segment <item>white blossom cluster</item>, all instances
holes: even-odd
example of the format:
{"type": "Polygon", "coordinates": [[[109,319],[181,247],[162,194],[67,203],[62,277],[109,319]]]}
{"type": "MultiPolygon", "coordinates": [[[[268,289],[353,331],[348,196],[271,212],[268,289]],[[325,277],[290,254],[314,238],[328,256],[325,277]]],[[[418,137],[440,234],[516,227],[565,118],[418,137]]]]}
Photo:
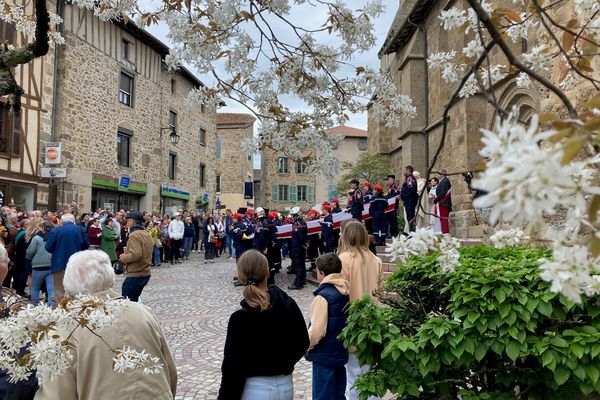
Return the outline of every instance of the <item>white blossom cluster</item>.
{"type": "Polygon", "coordinates": [[[513,247],[521,245],[528,239],[525,235],[525,233],[522,229],[518,228],[509,228],[511,229],[498,230],[489,238],[494,247],[498,248],[507,247],[513,247]]]}
{"type": "MultiPolygon", "coordinates": [[[[598,260],[589,259],[589,247],[571,244],[583,226],[592,227],[587,212],[587,197],[600,194],[597,172],[588,167],[595,160],[591,159],[562,164],[566,145],[549,146],[547,142],[556,132],[539,130],[538,116],[533,116],[528,128],[518,122],[514,111],[506,120],[499,120],[497,132],[482,129],[484,146],[479,154],[487,160],[486,169],[472,182],[473,186],[488,193],[474,201],[475,208],[492,208],[490,222],[520,223],[525,222],[532,224],[543,223],[546,216],[554,215],[560,207],[568,211],[565,226],[560,235],[555,235],[554,250],[554,259],[542,265],[542,278],[551,282],[553,289],[559,291],[574,300],[580,301],[580,293],[588,293],[592,280],[592,274],[599,271],[598,260]]],[[[495,239],[501,241],[508,240],[508,234],[502,232],[495,239]]]]}
{"type": "Polygon", "coordinates": [[[155,357],[143,350],[140,352],[133,349],[129,346],[124,346],[124,347],[115,351],[116,355],[113,359],[113,370],[118,373],[124,373],[130,370],[139,369],[143,370],[144,375],[157,374],[161,373],[163,366],[160,362],[159,358],[155,357]]]}
{"type": "MultiPolygon", "coordinates": [[[[27,2],[16,2],[13,0],[0,0],[0,20],[14,25],[16,31],[24,34],[35,39],[36,27],[35,17],[26,12],[27,2]]],[[[52,45],[56,43],[59,44],[64,44],[64,38],[56,31],[56,27],[63,21],[55,12],[48,12],[50,29],[48,33],[49,43],[52,45]]]]}
{"type": "MultiPolygon", "coordinates": [[[[19,307],[19,299],[15,296],[8,296],[2,305],[11,311],[6,318],[0,319],[0,369],[6,369],[12,382],[27,379],[34,371],[40,385],[59,376],[72,364],[74,356],[71,350],[75,345],[72,335],[76,329],[89,329],[100,336],[103,330],[116,324],[121,314],[128,308],[129,302],[123,299],[102,299],[89,295],[77,297],[53,309],[42,304],[36,306],[30,305],[19,307]]],[[[133,367],[144,369],[144,373],[154,373],[162,367],[156,358],[143,351],[137,352],[131,349],[115,351],[121,366],[117,372],[122,372],[133,367]]],[[[107,351],[113,350],[107,347],[107,351]]]]}
{"type": "Polygon", "coordinates": [[[392,239],[392,243],[386,248],[386,252],[391,255],[393,261],[397,260],[403,263],[407,262],[410,256],[417,255],[427,255],[434,252],[439,252],[437,259],[443,271],[450,272],[454,270],[459,261],[460,255],[458,251],[460,243],[457,239],[447,235],[436,235],[431,228],[418,228],[408,236],[401,235],[392,239]]]}

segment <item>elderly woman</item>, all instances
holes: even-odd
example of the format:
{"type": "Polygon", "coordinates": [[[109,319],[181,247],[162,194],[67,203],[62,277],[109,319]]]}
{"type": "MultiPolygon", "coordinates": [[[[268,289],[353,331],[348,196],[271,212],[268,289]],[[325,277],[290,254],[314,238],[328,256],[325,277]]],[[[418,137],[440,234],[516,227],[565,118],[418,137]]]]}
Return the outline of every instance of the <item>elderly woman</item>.
{"type": "MultiPolygon", "coordinates": [[[[158,320],[145,305],[129,301],[127,308],[119,316],[115,324],[95,334],[84,328],[78,329],[73,336],[76,340],[76,346],[73,351],[74,360],[71,366],[54,381],[45,382],[36,395],[35,400],[76,400],[118,399],[123,400],[165,400],[174,398],[176,391],[177,374],[174,362],[158,320]],[[143,350],[158,358],[163,367],[161,374],[145,375],[142,369],[129,370],[124,373],[113,372],[113,354],[106,344],[114,348],[122,348],[128,346],[139,351],[143,350]]],[[[89,250],[76,253],[70,257],[64,276],[64,285],[67,295],[90,294],[100,298],[116,298],[121,296],[112,290],[115,280],[115,276],[108,256],[104,252],[89,250]]]]}

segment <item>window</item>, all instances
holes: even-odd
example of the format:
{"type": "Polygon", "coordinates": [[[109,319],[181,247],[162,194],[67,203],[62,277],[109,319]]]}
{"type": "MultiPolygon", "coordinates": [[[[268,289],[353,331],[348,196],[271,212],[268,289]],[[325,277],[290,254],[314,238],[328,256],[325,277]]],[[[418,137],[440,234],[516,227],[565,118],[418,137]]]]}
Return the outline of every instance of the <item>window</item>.
{"type": "Polygon", "coordinates": [[[169,152],[169,160],[168,169],[169,179],[171,180],[175,180],[176,178],[177,158],[177,154],[173,152],[169,152]]]}
{"type": "Polygon", "coordinates": [[[307,186],[303,185],[299,185],[298,187],[297,185],[297,201],[300,202],[306,202],[307,200],[307,186]]]}
{"type": "Polygon", "coordinates": [[[201,113],[205,114],[204,113],[206,112],[206,108],[204,104],[202,104],[201,107],[201,113]]]}
{"type": "Polygon", "coordinates": [[[336,197],[335,192],[336,185],[334,184],[329,184],[328,187],[328,194],[327,201],[331,202],[332,199],[336,197]]]}
{"type": "Polygon", "coordinates": [[[2,42],[7,42],[7,44],[15,44],[16,40],[16,33],[15,24],[13,23],[7,23],[4,21],[0,20],[0,37],[2,42]]]}
{"type": "Polygon", "coordinates": [[[367,144],[368,146],[367,138],[359,138],[358,143],[358,150],[361,151],[367,150],[367,144]]]}
{"type": "Polygon", "coordinates": [[[222,149],[222,145],[221,140],[222,139],[218,138],[216,140],[216,160],[221,160],[222,154],[221,156],[222,149]]]}
{"type": "Polygon", "coordinates": [[[286,157],[279,157],[278,160],[278,165],[277,169],[278,173],[289,173],[288,162],[288,158],[286,157]]]}
{"type": "Polygon", "coordinates": [[[177,130],[177,112],[173,110],[170,110],[169,115],[169,125],[177,130]]]}
{"type": "Polygon", "coordinates": [[[206,144],[206,130],[204,128],[200,128],[200,144],[201,146],[205,146],[206,144]]]}
{"type": "Polygon", "coordinates": [[[176,80],[173,78],[172,77],[170,84],[171,82],[170,88],[170,92],[171,94],[175,94],[176,88],[176,80]]]}
{"type": "Polygon", "coordinates": [[[278,188],[278,197],[279,201],[288,201],[289,189],[290,188],[286,185],[279,185],[278,188]]]}
{"type": "Polygon", "coordinates": [[[221,177],[222,176],[218,175],[216,177],[216,192],[219,193],[221,192],[221,177]]]}
{"type": "Polygon", "coordinates": [[[119,88],[119,102],[128,106],[131,107],[133,106],[133,97],[134,83],[134,79],[133,75],[125,71],[121,71],[120,77],[119,88]]]}
{"type": "Polygon", "coordinates": [[[123,38],[121,43],[122,49],[122,58],[126,60],[129,60],[130,52],[130,44],[131,44],[128,40],[124,39],[123,38]]]}
{"type": "Polygon", "coordinates": [[[117,135],[117,158],[118,164],[122,166],[129,167],[130,165],[131,143],[132,132],[128,130],[123,128],[119,128],[117,135]]]}
{"type": "Polygon", "coordinates": [[[9,113],[10,108],[8,104],[4,103],[0,103],[0,154],[11,157],[18,157],[21,153],[21,115],[11,117],[9,113]]]}
{"type": "Polygon", "coordinates": [[[527,39],[523,38],[522,37],[521,45],[521,49],[522,53],[526,53],[528,50],[528,43],[527,39]]]}
{"type": "Polygon", "coordinates": [[[201,188],[203,188],[205,187],[206,169],[206,165],[204,164],[200,164],[199,171],[199,183],[201,188]]]}
{"type": "Polygon", "coordinates": [[[308,170],[308,164],[303,162],[297,162],[296,167],[296,173],[299,174],[307,174],[308,170]]]}

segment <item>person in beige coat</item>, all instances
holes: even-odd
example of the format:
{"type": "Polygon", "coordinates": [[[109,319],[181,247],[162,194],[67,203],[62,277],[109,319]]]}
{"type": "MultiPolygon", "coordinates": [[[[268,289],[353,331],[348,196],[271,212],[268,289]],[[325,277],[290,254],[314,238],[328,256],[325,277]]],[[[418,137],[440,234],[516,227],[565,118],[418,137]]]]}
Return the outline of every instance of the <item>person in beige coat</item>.
{"type": "MultiPolygon", "coordinates": [[[[147,306],[129,301],[128,306],[119,316],[115,325],[97,332],[98,336],[84,328],[78,328],[73,335],[75,347],[72,351],[75,359],[65,372],[53,381],[46,381],[36,393],[35,400],[172,400],[176,394],[177,374],[174,360],[159,322],[147,306]],[[113,353],[107,344],[115,350],[128,346],[138,351],[144,350],[160,360],[162,367],[161,373],[144,375],[143,369],[128,370],[123,373],[113,372],[113,353]]],[[[116,298],[121,296],[110,288],[114,285],[115,277],[109,257],[104,252],[95,250],[79,252],[70,257],[64,277],[64,286],[67,294],[91,294],[100,298],[116,298]]]]}
{"type": "MultiPolygon", "coordinates": [[[[350,287],[349,296],[350,302],[362,298],[364,294],[369,294],[374,302],[378,302],[377,298],[373,296],[373,292],[383,287],[383,272],[381,259],[369,251],[369,239],[367,231],[360,221],[349,221],[342,224],[338,253],[342,263],[342,274],[349,283],[350,287]]],[[[349,360],[346,366],[347,381],[346,392],[346,398],[350,400],[359,400],[358,392],[354,387],[355,382],[358,377],[368,371],[368,366],[360,366],[352,348],[349,348],[349,360]]],[[[378,398],[371,396],[368,400],[373,400],[378,398]]]]}

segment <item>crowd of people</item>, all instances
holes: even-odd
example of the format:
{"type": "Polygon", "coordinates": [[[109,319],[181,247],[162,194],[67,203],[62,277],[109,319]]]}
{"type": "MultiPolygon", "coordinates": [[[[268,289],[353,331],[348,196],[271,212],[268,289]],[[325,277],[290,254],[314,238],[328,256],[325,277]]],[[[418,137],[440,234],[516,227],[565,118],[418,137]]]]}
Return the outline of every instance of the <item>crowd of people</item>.
{"type": "MultiPolygon", "coordinates": [[[[115,274],[125,273],[120,296],[137,303],[150,278],[152,267],[182,263],[195,252],[204,252],[204,264],[212,264],[217,257],[236,258],[237,271],[233,284],[244,287],[242,307],[231,316],[228,327],[222,369],[223,375],[219,399],[253,399],[268,398],[267,393],[277,393],[276,399],[293,399],[292,373],[296,363],[304,356],[313,363],[313,399],[359,398],[353,383],[369,366],[360,366],[352,350],[345,348],[337,337],[345,325],[347,303],[382,288],[382,262],[376,255],[376,246],[385,244],[386,237],[398,235],[398,208],[402,199],[407,232],[423,224],[432,225],[438,234],[448,232],[448,212],[451,206],[450,184],[443,169],[438,172],[439,177],[426,182],[409,166],[404,169],[404,181],[399,188],[393,175],[387,176],[387,188],[351,180],[346,211],[351,215],[339,226],[332,216],[343,211],[337,199],[321,204],[320,211],[292,208],[287,215],[262,208],[226,210],[224,214],[198,215],[193,211],[181,210],[173,215],[153,215],[147,212],[98,210],[79,214],[70,210],[59,212],[19,212],[13,208],[3,207],[0,214],[0,274],[4,285],[37,305],[44,294],[50,307],[65,295],[106,293],[112,297],[118,296],[112,289],[115,274]],[[300,290],[306,283],[307,261],[320,282],[310,312],[310,324],[306,326],[301,312],[294,300],[275,283],[275,275],[282,270],[282,261],[289,257],[291,262],[287,272],[296,276],[287,290],[300,290]],[[290,225],[292,233],[284,238],[278,235],[278,226],[290,225]],[[319,232],[309,234],[307,224],[316,220],[320,226],[319,232]],[[83,283],[75,281],[74,274],[92,277],[83,283]],[[264,349],[277,348],[276,352],[264,349]]],[[[38,391],[39,399],[51,398],[57,393],[74,393],[67,385],[89,385],[88,379],[116,381],[95,368],[97,374],[80,382],[69,373],[38,391]]],[[[155,391],[169,398],[175,393],[176,371],[168,347],[161,347],[157,351],[167,367],[159,385],[154,381],[155,391]]],[[[138,334],[142,338],[149,335],[160,342],[165,338],[150,311],[141,307],[128,324],[144,323],[154,328],[138,334]]],[[[87,343],[84,338],[78,351],[85,354],[87,343]]],[[[87,389],[90,398],[95,398],[94,389],[87,389]]],[[[87,363],[91,361],[78,358],[77,363],[87,363]]],[[[131,331],[136,332],[140,327],[131,326],[131,331]]],[[[128,337],[133,343],[139,339],[128,337]]],[[[80,398],[75,391],[72,398],[80,398]]]]}

